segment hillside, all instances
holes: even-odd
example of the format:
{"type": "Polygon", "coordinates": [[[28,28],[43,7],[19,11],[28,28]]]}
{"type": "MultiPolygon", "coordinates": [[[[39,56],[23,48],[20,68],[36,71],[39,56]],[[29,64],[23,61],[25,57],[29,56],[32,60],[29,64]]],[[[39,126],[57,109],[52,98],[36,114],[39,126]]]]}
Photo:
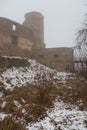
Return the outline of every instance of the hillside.
{"type": "Polygon", "coordinates": [[[75,74],[68,73],[62,72],[58,72],[47,67],[39,63],[34,60],[18,57],[0,57],[0,130],[53,130],[86,130],[87,128],[87,89],[85,85],[79,81],[75,74]]]}
{"type": "Polygon", "coordinates": [[[52,81],[53,79],[54,84],[58,82],[64,81],[70,79],[70,78],[72,79],[74,75],[69,73],[59,72],[58,72],[55,70],[53,70],[41,64],[40,64],[34,60],[28,59],[25,58],[25,59],[13,57],[14,58],[8,57],[1,57],[0,60],[0,79],[1,85],[2,83],[5,87],[6,88],[12,89],[17,86],[18,87],[25,85],[28,83],[29,84],[39,84],[42,79],[43,81],[43,78],[44,76],[47,81],[52,81]]]}

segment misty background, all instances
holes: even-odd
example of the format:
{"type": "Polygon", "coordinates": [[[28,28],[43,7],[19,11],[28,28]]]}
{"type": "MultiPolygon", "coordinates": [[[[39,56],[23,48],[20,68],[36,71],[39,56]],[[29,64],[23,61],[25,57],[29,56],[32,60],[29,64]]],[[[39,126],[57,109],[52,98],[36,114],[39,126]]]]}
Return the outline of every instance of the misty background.
{"type": "Polygon", "coordinates": [[[5,17],[15,21],[22,24],[24,20],[24,16],[26,12],[27,13],[33,11],[37,11],[41,13],[44,17],[44,39],[47,47],[70,47],[75,45],[76,43],[75,44],[76,33],[79,28],[81,28],[82,24],[84,20],[84,16],[87,12],[87,4],[86,0],[0,0],[0,17],[5,17]]]}

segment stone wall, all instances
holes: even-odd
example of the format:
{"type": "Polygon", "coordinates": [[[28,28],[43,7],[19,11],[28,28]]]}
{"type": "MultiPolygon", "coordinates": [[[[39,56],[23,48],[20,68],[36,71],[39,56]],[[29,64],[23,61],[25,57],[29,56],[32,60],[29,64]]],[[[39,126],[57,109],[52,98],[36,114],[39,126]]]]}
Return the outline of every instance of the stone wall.
{"type": "Polygon", "coordinates": [[[40,51],[37,53],[38,54],[33,57],[41,63],[45,65],[50,67],[50,68],[58,70],[58,71],[71,72],[73,71],[73,52],[72,48],[50,48],[46,49],[40,52],[40,51]]]}
{"type": "Polygon", "coordinates": [[[16,54],[16,56],[18,52],[18,55],[23,55],[22,53],[26,51],[28,52],[28,53],[32,51],[33,42],[32,44],[33,35],[31,35],[30,30],[24,26],[18,23],[5,18],[0,18],[0,54],[3,55],[11,55],[16,54]]]}
{"type": "Polygon", "coordinates": [[[26,19],[28,19],[25,21],[24,25],[22,25],[16,22],[10,20],[6,18],[0,18],[0,56],[19,56],[31,58],[35,59],[41,63],[53,69],[55,69],[59,71],[72,72],[73,70],[73,52],[72,48],[45,48],[44,40],[43,36],[44,32],[42,31],[44,31],[42,25],[43,27],[43,18],[41,14],[34,12],[33,11],[33,15],[32,13],[26,15],[26,19]],[[28,28],[25,24],[32,25],[34,26],[34,29],[33,28],[28,28]],[[29,19],[30,17],[31,22],[30,23],[26,23],[29,19]],[[36,21],[32,21],[34,18],[34,15],[36,21]],[[39,21],[36,17],[36,16],[40,18],[39,21]],[[38,28],[35,30],[36,26],[38,28]],[[38,20],[39,22],[40,24],[38,24],[38,20]],[[38,39],[41,38],[41,40],[38,39]],[[31,30],[32,29],[33,29],[33,31],[31,30]],[[33,16],[31,16],[32,14],[33,16]],[[40,27],[38,26],[40,25],[40,27]]]}

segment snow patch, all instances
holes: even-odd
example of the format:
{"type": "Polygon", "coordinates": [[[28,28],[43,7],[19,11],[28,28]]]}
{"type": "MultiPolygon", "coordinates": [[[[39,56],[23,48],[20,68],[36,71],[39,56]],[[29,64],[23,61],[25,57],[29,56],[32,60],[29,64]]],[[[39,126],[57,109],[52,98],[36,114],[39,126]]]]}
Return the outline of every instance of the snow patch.
{"type": "Polygon", "coordinates": [[[87,123],[86,125],[87,119],[87,111],[81,111],[75,106],[70,105],[62,102],[61,100],[61,102],[55,101],[54,106],[56,106],[48,111],[47,112],[47,117],[44,117],[46,118],[35,123],[30,124],[29,123],[27,127],[28,129],[29,130],[36,130],[40,129],[49,130],[59,130],[57,129],[64,130],[87,130],[87,123]]]}
{"type": "Polygon", "coordinates": [[[3,119],[9,115],[2,113],[1,113],[0,114],[0,120],[5,120],[3,119]]]}
{"type": "Polygon", "coordinates": [[[19,108],[23,106],[17,101],[15,99],[13,102],[15,106],[19,108]]]}
{"type": "Polygon", "coordinates": [[[49,80],[47,81],[51,80],[55,80],[53,81],[54,83],[56,79],[56,82],[62,81],[62,82],[70,78],[73,78],[73,74],[69,73],[62,72],[58,72],[55,70],[53,70],[41,64],[40,64],[34,60],[29,59],[28,61],[30,64],[29,66],[25,67],[13,67],[9,69],[8,69],[1,74],[0,78],[0,82],[4,83],[2,84],[7,88],[5,89],[10,89],[11,91],[14,87],[18,87],[26,85],[27,83],[30,84],[38,84],[41,79],[42,81],[42,76],[45,75],[45,79],[49,80]],[[37,75],[39,75],[39,82],[37,76],[37,75]]]}
{"type": "Polygon", "coordinates": [[[6,104],[5,100],[1,105],[1,108],[4,109],[6,105],[6,104]]]}

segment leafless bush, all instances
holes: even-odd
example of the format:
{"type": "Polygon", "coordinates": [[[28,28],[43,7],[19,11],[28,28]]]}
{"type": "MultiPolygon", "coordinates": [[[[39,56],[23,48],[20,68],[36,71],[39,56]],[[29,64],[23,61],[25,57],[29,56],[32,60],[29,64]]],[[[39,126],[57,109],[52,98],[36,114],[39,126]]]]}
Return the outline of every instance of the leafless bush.
{"type": "Polygon", "coordinates": [[[77,47],[74,48],[75,54],[75,62],[76,70],[75,68],[76,72],[77,72],[82,76],[87,79],[87,14],[86,17],[85,21],[83,25],[83,28],[82,28],[78,31],[76,40],[77,44],[77,47]]]}
{"type": "Polygon", "coordinates": [[[6,117],[4,120],[0,121],[0,130],[26,130],[25,126],[22,124],[20,123],[22,122],[18,122],[13,119],[11,118],[13,117],[6,117]]]}

